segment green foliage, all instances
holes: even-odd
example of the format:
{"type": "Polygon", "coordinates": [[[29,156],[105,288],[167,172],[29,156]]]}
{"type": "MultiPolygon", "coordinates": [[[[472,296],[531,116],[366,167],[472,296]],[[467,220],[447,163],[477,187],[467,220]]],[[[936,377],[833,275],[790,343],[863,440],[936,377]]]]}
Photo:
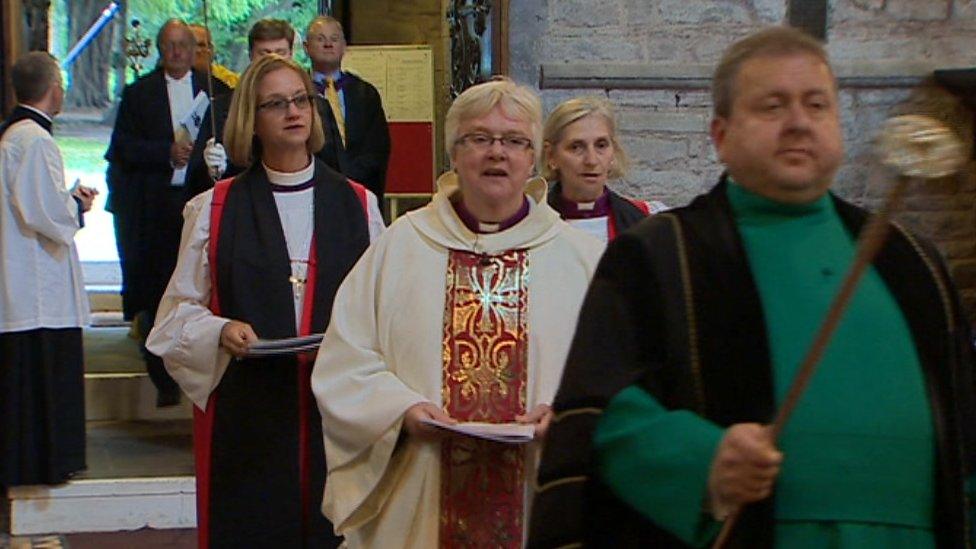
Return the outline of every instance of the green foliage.
{"type": "MultiPolygon", "coordinates": [[[[248,63],[247,48],[247,33],[256,20],[268,17],[284,19],[292,25],[300,37],[309,21],[317,14],[318,1],[312,0],[207,0],[209,25],[215,46],[216,61],[236,71],[242,71],[248,63]]],[[[199,0],[130,0],[128,4],[128,19],[139,19],[143,26],[143,34],[154,39],[157,31],[166,20],[174,17],[183,19],[191,23],[204,23],[203,2],[199,0]]],[[[300,38],[296,41],[295,56],[298,62],[307,65],[308,61],[301,46],[300,38]]],[[[145,66],[150,67],[155,66],[155,50],[145,66]]]]}
{"type": "Polygon", "coordinates": [[[106,163],[103,157],[107,147],[104,139],[95,137],[74,137],[62,136],[55,134],[55,138],[67,168],[85,173],[99,175],[105,173],[106,163]]]}

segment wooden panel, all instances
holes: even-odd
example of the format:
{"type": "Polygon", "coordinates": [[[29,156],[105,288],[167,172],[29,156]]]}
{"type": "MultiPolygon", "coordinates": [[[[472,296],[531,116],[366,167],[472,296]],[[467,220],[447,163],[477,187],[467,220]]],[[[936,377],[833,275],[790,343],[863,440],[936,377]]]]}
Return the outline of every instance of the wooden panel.
{"type": "Polygon", "coordinates": [[[386,194],[391,195],[399,193],[415,194],[420,193],[431,193],[434,187],[433,128],[431,122],[389,122],[389,129],[391,140],[391,154],[387,171],[386,194]]]}
{"type": "Polygon", "coordinates": [[[8,83],[7,79],[8,69],[8,61],[5,54],[11,49],[6,41],[9,34],[6,26],[8,19],[7,11],[9,3],[4,3],[0,9],[0,45],[4,53],[3,58],[0,58],[0,110],[5,117],[8,111],[7,93],[8,95],[8,83]]]}

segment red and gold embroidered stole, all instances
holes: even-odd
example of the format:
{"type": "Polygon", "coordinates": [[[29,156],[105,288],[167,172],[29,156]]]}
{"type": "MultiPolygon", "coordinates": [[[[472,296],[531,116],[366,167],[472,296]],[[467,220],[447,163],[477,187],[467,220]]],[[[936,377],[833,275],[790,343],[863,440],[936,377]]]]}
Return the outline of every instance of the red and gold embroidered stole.
{"type": "MultiPolygon", "coordinates": [[[[512,250],[496,256],[485,256],[463,251],[451,251],[448,261],[445,311],[444,316],[442,397],[445,411],[456,420],[498,423],[513,422],[516,415],[526,412],[527,358],[527,300],[528,266],[526,250],[512,250]]],[[[521,446],[496,443],[468,437],[448,437],[442,443],[441,454],[440,525],[440,547],[468,547],[517,548],[522,544],[525,476],[524,450],[521,446]]]]}

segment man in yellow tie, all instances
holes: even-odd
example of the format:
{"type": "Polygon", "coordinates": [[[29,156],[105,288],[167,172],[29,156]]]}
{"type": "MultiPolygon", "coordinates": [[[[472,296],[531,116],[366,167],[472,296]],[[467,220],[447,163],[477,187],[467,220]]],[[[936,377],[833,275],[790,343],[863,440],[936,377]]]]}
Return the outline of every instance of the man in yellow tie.
{"type": "Polygon", "coordinates": [[[305,50],[312,62],[311,74],[318,91],[328,101],[330,108],[324,121],[328,135],[326,139],[335,142],[340,171],[350,178],[364,185],[381,199],[385,188],[385,179],[390,152],[390,139],[386,118],[379,93],[374,86],[353,74],[341,71],[341,65],[346,46],[342,24],[331,16],[319,16],[312,20],[307,28],[304,43],[305,50]]]}

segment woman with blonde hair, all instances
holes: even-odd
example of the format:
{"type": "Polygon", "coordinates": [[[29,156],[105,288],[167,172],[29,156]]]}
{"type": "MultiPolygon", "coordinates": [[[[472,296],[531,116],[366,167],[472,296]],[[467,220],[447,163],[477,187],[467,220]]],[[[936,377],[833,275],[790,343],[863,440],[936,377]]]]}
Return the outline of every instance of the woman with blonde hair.
{"type": "Polygon", "coordinates": [[[292,60],[270,54],[252,63],[242,76],[232,98],[224,138],[232,162],[249,168],[232,179],[225,179],[187,204],[179,260],[161,303],[147,347],[163,359],[167,369],[195,405],[195,452],[197,460],[197,508],[200,547],[335,547],[340,541],[332,535],[332,525],[317,512],[324,481],[321,421],[308,385],[313,356],[294,352],[260,357],[249,352],[255,341],[324,332],[338,285],[383,226],[376,199],[368,190],[340,175],[312,155],[323,145],[322,124],[314,107],[314,89],[307,73],[292,60]]]}
{"type": "Polygon", "coordinates": [[[597,241],[567,226],[545,202],[545,183],[533,175],[541,143],[541,103],[534,91],[505,78],[470,87],[455,100],[446,116],[445,135],[453,169],[439,178],[438,191],[429,205],[398,219],[363,257],[337,292],[334,314],[315,365],[312,385],[323,416],[328,473],[323,510],[351,547],[521,547],[525,533],[530,481],[534,476],[538,442],[544,435],[551,417],[549,406],[561,374],[573,330],[566,324],[575,319],[602,247],[597,241]],[[520,425],[535,440],[524,445],[495,443],[463,435],[450,435],[440,426],[471,422],[520,425]]]}
{"type": "Polygon", "coordinates": [[[611,240],[619,233],[649,215],[667,209],[663,203],[655,201],[650,202],[623,197],[606,187],[608,180],[625,176],[630,161],[616,134],[616,121],[612,105],[599,97],[581,97],[565,101],[555,108],[546,121],[543,134],[545,160],[542,174],[550,183],[547,201],[566,221],[605,242],[611,240]]]}

